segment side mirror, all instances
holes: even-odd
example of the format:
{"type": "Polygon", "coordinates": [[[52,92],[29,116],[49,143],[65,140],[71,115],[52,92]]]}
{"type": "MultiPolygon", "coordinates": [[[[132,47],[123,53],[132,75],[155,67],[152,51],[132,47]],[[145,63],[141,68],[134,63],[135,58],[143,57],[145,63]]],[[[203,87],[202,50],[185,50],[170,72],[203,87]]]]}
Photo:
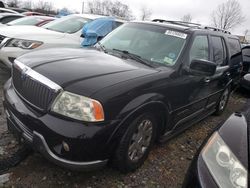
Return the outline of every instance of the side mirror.
{"type": "Polygon", "coordinates": [[[217,65],[213,62],[205,60],[198,59],[194,59],[194,61],[193,59],[190,65],[190,72],[192,75],[199,76],[211,76],[215,74],[217,65]]]}

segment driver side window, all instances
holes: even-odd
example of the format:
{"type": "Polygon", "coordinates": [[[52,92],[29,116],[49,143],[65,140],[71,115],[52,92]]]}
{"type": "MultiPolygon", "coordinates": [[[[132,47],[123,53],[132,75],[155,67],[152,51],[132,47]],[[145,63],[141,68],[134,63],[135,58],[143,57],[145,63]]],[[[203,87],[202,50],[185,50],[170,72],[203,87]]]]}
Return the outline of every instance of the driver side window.
{"type": "Polygon", "coordinates": [[[193,42],[192,46],[190,50],[190,62],[194,59],[198,59],[209,60],[209,52],[208,37],[204,35],[205,36],[196,36],[196,37],[193,42]]]}

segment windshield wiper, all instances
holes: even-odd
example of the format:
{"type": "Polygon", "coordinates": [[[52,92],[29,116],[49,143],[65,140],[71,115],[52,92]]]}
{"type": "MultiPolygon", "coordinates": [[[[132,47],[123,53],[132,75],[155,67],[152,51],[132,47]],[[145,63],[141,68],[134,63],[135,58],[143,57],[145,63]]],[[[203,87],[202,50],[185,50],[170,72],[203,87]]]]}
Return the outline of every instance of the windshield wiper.
{"type": "Polygon", "coordinates": [[[104,45],[103,46],[100,42],[96,43],[98,44],[101,50],[105,53],[107,53],[107,51],[104,45]]]}
{"type": "Polygon", "coordinates": [[[154,68],[153,66],[148,63],[149,62],[143,59],[138,55],[131,53],[129,51],[117,49],[113,49],[113,51],[115,51],[119,52],[128,57],[131,59],[136,60],[134,61],[140,62],[140,63],[152,68],[154,68]]]}

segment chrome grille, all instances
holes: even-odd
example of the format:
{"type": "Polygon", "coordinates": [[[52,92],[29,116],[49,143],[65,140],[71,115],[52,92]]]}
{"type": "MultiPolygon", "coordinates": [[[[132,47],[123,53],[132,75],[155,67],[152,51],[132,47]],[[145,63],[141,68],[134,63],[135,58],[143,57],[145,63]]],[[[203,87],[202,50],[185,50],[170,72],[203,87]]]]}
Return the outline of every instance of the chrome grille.
{"type": "Polygon", "coordinates": [[[22,98],[31,105],[36,108],[42,111],[46,111],[53,100],[61,89],[61,87],[46,78],[23,64],[15,61],[15,64],[13,65],[12,72],[12,79],[14,87],[16,91],[19,95],[22,98]]]}

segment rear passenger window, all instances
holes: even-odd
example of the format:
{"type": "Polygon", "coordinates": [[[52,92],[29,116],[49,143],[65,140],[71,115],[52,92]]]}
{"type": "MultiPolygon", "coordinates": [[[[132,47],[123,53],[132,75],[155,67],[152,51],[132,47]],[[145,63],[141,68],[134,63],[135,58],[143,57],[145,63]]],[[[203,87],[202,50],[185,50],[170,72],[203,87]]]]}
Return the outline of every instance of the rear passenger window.
{"type": "Polygon", "coordinates": [[[213,49],[213,59],[216,64],[220,66],[225,65],[226,63],[226,50],[224,40],[220,37],[213,36],[211,37],[213,49]]]}
{"type": "Polygon", "coordinates": [[[197,36],[194,40],[193,44],[190,51],[190,62],[194,59],[198,59],[209,60],[209,55],[208,40],[207,36],[197,36]]]}
{"type": "Polygon", "coordinates": [[[241,62],[242,62],[242,55],[241,48],[239,40],[232,38],[228,38],[230,51],[231,56],[230,59],[231,64],[237,64],[241,62]]]}

